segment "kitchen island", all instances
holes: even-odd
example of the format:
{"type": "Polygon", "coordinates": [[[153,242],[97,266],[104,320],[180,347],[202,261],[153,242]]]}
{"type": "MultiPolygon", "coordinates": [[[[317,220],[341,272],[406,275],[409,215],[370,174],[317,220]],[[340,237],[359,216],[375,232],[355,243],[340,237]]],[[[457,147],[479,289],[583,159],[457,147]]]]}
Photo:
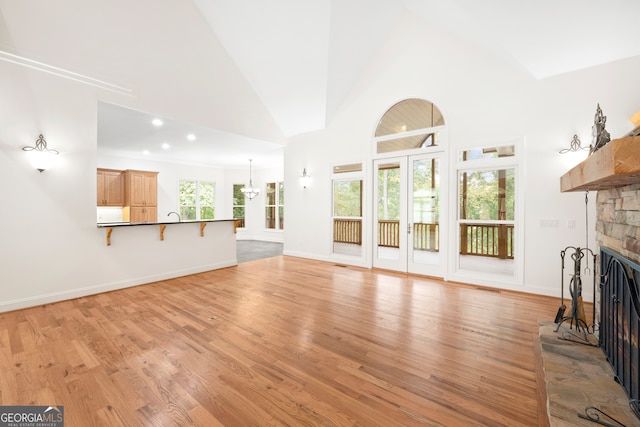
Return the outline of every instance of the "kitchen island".
{"type": "Polygon", "coordinates": [[[232,219],[215,220],[131,223],[125,222],[97,223],[98,236],[106,240],[106,244],[101,251],[102,267],[106,276],[117,279],[107,284],[108,288],[114,289],[152,282],[237,265],[236,242],[236,221],[232,219]]]}

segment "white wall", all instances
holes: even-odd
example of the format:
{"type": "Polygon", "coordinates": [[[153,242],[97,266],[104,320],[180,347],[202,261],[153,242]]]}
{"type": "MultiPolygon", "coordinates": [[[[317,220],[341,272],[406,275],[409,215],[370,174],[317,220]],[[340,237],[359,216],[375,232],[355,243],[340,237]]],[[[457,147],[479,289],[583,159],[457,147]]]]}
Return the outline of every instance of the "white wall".
{"type": "MultiPolygon", "coordinates": [[[[585,193],[559,193],[559,177],[582,159],[557,153],[568,146],[574,133],[588,146],[597,102],[608,117],[607,127],[613,138],[621,136],[633,128],[628,119],[640,106],[636,95],[640,90],[640,57],[538,81],[495,58],[479,53],[460,41],[405,16],[393,37],[371,65],[367,74],[325,130],[292,138],[285,150],[285,180],[293,180],[305,165],[313,177],[313,186],[305,190],[291,185],[285,209],[292,220],[287,223],[286,254],[326,260],[336,259],[331,255],[331,165],[361,160],[367,165],[371,164],[371,140],[381,115],[396,102],[413,96],[430,100],[442,110],[449,129],[449,149],[457,152],[460,148],[510,140],[523,141],[524,151],[519,153],[524,179],[521,189],[525,195],[524,236],[524,284],[480,283],[515,290],[552,295],[560,294],[560,251],[567,246],[585,246],[585,193]],[[539,222],[544,219],[558,219],[559,228],[542,228],[539,222]],[[575,221],[575,228],[569,228],[569,220],[575,221]]],[[[589,246],[595,250],[595,193],[591,193],[589,246]]],[[[370,215],[364,222],[371,239],[370,215]]],[[[591,286],[587,283],[584,299],[590,299],[591,286]]],[[[364,185],[368,194],[372,192],[369,182],[364,185]]],[[[369,253],[364,263],[372,265],[369,253]]]]}

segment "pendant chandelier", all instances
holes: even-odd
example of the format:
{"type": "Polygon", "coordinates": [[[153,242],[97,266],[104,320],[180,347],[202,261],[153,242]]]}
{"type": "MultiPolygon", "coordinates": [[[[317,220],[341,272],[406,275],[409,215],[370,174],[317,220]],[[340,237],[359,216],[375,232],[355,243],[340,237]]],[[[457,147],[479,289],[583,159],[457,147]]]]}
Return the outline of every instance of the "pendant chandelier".
{"type": "Polygon", "coordinates": [[[241,191],[245,196],[245,197],[251,200],[256,197],[259,193],[259,189],[253,187],[252,178],[252,159],[249,159],[250,165],[250,177],[249,186],[245,185],[242,189],[241,187],[241,191]]]}

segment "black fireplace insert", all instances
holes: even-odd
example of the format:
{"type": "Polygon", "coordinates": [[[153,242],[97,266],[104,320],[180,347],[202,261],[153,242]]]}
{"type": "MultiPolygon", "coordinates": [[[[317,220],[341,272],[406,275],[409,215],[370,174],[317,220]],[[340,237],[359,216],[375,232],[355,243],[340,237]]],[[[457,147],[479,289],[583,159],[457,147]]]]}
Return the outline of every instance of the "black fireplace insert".
{"type": "Polygon", "coordinates": [[[600,318],[599,343],[614,371],[617,381],[622,385],[630,400],[630,405],[636,416],[640,419],[640,353],[639,349],[640,335],[640,302],[639,298],[640,266],[619,254],[606,248],[601,248],[600,253],[600,318]]]}

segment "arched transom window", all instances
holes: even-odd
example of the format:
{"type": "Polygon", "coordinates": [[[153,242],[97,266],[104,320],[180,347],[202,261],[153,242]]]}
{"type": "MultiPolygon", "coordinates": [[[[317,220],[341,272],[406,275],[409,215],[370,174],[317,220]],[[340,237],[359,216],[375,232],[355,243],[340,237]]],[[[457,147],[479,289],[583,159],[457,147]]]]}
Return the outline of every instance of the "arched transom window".
{"type": "Polygon", "coordinates": [[[376,129],[375,136],[377,153],[383,153],[437,146],[438,142],[437,128],[445,124],[444,118],[438,107],[431,102],[423,99],[411,98],[399,102],[392,106],[382,117],[376,129]]]}

